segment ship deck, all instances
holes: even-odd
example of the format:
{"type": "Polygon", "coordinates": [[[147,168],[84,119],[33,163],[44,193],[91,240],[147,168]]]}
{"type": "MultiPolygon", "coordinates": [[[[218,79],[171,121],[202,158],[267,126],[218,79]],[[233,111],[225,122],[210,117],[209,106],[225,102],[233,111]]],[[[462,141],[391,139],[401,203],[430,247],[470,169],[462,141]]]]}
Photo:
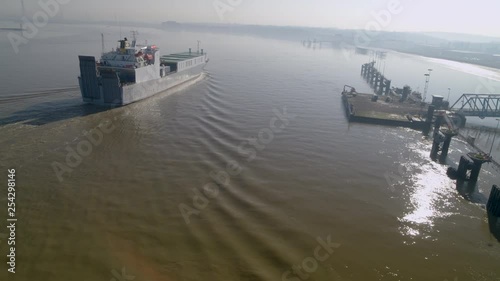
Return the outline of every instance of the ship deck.
{"type": "Polygon", "coordinates": [[[181,52],[183,53],[178,53],[161,56],[161,61],[168,62],[179,62],[194,58],[195,58],[206,55],[204,54],[206,53],[190,52],[181,52]]]}
{"type": "Polygon", "coordinates": [[[408,101],[401,103],[397,101],[386,102],[385,100],[386,96],[380,96],[377,102],[372,101],[373,94],[361,94],[359,93],[354,97],[349,98],[349,103],[352,104],[355,110],[355,115],[360,116],[374,118],[408,121],[407,115],[410,115],[414,117],[427,114],[427,106],[422,107],[415,103],[409,103],[408,101]]]}

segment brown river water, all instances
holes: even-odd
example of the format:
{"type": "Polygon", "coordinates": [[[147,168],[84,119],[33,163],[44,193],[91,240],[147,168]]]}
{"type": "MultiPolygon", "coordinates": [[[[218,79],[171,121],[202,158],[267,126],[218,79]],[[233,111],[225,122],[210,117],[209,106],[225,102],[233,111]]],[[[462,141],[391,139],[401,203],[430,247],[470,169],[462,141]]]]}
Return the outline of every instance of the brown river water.
{"type": "MultiPolygon", "coordinates": [[[[341,106],[340,93],[344,84],[351,84],[361,91],[370,92],[360,75],[360,66],[370,57],[323,45],[316,49],[304,47],[301,42],[284,41],[240,35],[208,34],[141,29],[141,38],[157,44],[164,53],[183,51],[201,41],[210,58],[203,77],[188,84],[126,107],[105,110],[81,103],[77,83],[79,54],[97,55],[101,52],[100,33],[105,32],[107,49],[116,46],[118,28],[96,26],[50,25],[15,55],[4,33],[0,33],[2,67],[0,81],[0,166],[4,188],[0,188],[0,226],[1,280],[169,281],[196,280],[500,280],[500,243],[490,234],[485,206],[492,184],[500,184],[498,168],[486,164],[476,188],[469,192],[458,192],[454,182],[446,177],[446,167],[429,159],[431,142],[419,132],[407,129],[347,123],[341,106]],[[16,204],[16,274],[7,273],[7,229],[3,226],[7,218],[7,171],[16,168],[17,191],[16,204]]],[[[426,68],[435,68],[430,90],[439,94],[453,84],[455,100],[463,92],[474,91],[481,80],[499,74],[492,70],[389,52],[386,61],[386,73],[398,87],[408,83],[415,87],[422,86],[426,68]]],[[[448,164],[457,163],[460,155],[473,150],[462,139],[452,141],[448,164]]]]}

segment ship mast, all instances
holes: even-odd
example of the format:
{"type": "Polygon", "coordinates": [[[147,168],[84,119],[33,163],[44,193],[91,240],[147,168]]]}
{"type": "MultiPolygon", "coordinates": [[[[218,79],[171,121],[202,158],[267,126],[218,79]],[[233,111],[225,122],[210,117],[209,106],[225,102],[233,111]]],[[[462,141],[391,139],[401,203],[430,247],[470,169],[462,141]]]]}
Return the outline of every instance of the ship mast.
{"type": "Polygon", "coordinates": [[[23,17],[24,19],[26,12],[25,14],[25,9],[24,0],[21,0],[22,18],[21,16],[20,29],[23,30],[24,30],[23,25],[23,17]]]}
{"type": "Polygon", "coordinates": [[[105,52],[104,36],[104,35],[105,34],[101,33],[102,48],[102,54],[106,53],[105,52]]]}
{"type": "Polygon", "coordinates": [[[136,35],[139,35],[139,32],[134,30],[132,31],[131,32],[133,41],[132,42],[132,47],[135,48],[136,46],[136,44],[137,40],[136,35]]]}

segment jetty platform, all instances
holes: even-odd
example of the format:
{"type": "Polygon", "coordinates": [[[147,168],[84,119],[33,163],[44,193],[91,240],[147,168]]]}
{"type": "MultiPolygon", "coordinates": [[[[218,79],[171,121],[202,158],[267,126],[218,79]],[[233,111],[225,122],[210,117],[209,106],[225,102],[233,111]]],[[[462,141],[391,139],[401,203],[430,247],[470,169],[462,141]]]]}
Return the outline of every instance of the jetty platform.
{"type": "Polygon", "coordinates": [[[360,93],[345,90],[342,94],[342,99],[346,114],[350,122],[357,122],[393,126],[406,127],[419,130],[423,129],[425,122],[424,118],[428,110],[428,105],[421,106],[421,104],[395,101],[394,99],[372,94],[360,93]]]}

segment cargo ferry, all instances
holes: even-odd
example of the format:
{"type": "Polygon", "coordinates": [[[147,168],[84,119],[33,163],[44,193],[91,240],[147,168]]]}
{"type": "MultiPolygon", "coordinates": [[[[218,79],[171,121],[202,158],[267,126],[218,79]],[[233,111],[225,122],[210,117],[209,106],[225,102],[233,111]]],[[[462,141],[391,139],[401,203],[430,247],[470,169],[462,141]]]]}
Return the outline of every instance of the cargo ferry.
{"type": "Polygon", "coordinates": [[[93,56],[79,56],[80,68],[80,75],[78,79],[83,102],[100,105],[123,106],[144,99],[191,80],[195,79],[201,75],[208,60],[207,54],[201,49],[179,53],[161,56],[159,48],[154,45],[138,45],[135,36],[131,42],[126,38],[118,41],[119,45],[112,52],[103,53],[99,61],[93,56]]]}

